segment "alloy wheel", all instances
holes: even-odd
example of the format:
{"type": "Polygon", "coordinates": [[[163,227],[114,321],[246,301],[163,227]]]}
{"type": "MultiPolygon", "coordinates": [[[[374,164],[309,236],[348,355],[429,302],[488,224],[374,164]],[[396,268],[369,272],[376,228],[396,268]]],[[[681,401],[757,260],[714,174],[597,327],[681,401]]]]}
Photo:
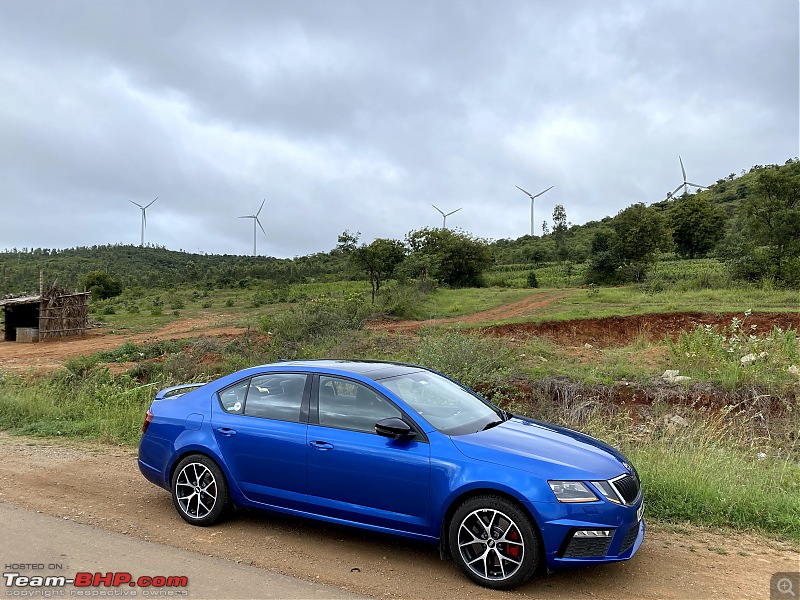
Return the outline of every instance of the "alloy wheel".
{"type": "Polygon", "coordinates": [[[175,495],[180,508],[185,514],[194,519],[203,519],[211,513],[217,501],[217,481],[209,468],[198,462],[192,462],[183,467],[176,478],[175,487],[175,495]]]}
{"type": "Polygon", "coordinates": [[[509,516],[495,509],[483,508],[469,513],[461,522],[458,532],[458,550],[464,562],[472,572],[481,578],[493,581],[502,581],[514,576],[521,567],[524,556],[525,547],[520,528],[509,516]]]}

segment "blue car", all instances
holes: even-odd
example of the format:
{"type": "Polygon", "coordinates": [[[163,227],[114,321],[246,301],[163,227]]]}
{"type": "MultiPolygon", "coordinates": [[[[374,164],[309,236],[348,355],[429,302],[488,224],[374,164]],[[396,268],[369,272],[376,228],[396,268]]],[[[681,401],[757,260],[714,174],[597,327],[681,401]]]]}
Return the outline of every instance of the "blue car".
{"type": "Polygon", "coordinates": [[[260,508],[437,543],[443,556],[450,555],[464,573],[478,585],[507,590],[524,582],[539,570],[631,559],[644,538],[643,497],[638,473],[620,452],[589,435],[507,413],[453,380],[418,365],[366,361],[312,360],[284,362],[249,368],[208,383],[172,387],[159,392],[145,417],[137,464],[147,480],[170,491],[178,513],[190,524],[204,526],[218,522],[236,507],[260,508]]]}

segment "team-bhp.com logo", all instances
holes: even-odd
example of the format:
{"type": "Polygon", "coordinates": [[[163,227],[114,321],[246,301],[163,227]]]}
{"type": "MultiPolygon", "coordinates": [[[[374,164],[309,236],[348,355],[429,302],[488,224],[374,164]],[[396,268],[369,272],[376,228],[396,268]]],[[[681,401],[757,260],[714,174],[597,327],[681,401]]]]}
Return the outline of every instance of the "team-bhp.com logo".
{"type": "MultiPolygon", "coordinates": [[[[69,595],[80,596],[112,595],[117,596],[127,595],[136,596],[136,590],[129,593],[118,593],[127,588],[141,588],[141,596],[163,596],[166,588],[170,589],[169,596],[187,595],[186,590],[180,589],[188,587],[188,576],[141,576],[134,578],[130,572],[111,572],[103,573],[77,572],[73,578],[60,575],[23,575],[18,572],[4,572],[3,577],[6,587],[16,589],[6,591],[6,596],[31,596],[35,594],[20,594],[24,590],[30,592],[34,590],[51,590],[50,596],[64,596],[64,588],[70,585],[80,589],[69,591],[69,595]],[[116,588],[117,593],[98,594],[97,588],[116,588]]],[[[40,592],[35,595],[45,596],[40,592]]]]}

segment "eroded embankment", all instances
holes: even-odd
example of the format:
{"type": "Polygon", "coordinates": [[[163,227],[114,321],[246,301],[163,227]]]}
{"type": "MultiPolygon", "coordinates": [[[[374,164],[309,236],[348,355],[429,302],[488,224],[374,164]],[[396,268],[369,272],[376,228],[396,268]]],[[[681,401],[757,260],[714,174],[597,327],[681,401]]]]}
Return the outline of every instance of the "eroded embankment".
{"type": "Polygon", "coordinates": [[[602,347],[616,347],[628,345],[642,337],[653,343],[668,338],[674,339],[683,331],[693,331],[696,327],[709,325],[721,328],[730,325],[734,318],[739,319],[748,332],[753,324],[760,333],[769,332],[773,327],[800,329],[800,312],[768,313],[722,313],[685,312],[681,313],[663,313],[556,321],[503,324],[484,327],[479,330],[485,335],[500,337],[520,337],[536,336],[543,337],[562,345],[582,345],[586,343],[602,347]]]}

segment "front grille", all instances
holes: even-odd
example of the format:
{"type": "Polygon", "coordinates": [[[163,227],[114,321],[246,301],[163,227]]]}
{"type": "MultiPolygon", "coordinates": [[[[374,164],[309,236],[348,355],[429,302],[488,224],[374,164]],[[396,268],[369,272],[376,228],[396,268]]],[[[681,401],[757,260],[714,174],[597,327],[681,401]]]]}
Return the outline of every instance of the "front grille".
{"type": "Polygon", "coordinates": [[[613,485],[627,505],[633,504],[638,497],[640,489],[640,485],[638,479],[628,474],[627,474],[609,482],[613,485]]]}
{"type": "Polygon", "coordinates": [[[619,554],[626,552],[632,546],[636,540],[638,534],[639,528],[638,522],[637,524],[630,528],[623,538],[621,549],[619,554]]]}
{"type": "Polygon", "coordinates": [[[563,558],[598,558],[606,556],[612,538],[575,538],[573,537],[564,551],[563,558]]]}

